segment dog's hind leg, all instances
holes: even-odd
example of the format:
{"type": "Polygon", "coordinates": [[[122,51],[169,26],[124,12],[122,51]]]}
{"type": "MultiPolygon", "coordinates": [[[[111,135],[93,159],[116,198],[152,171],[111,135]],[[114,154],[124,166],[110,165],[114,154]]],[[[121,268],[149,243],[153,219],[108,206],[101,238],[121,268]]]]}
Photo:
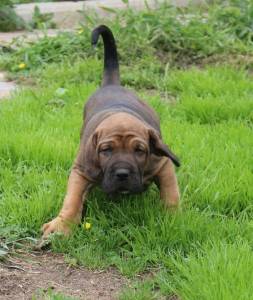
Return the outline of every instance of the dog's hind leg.
{"type": "Polygon", "coordinates": [[[179,205],[179,200],[180,196],[179,191],[177,180],[174,168],[172,161],[169,158],[166,163],[164,165],[160,170],[156,177],[157,183],[159,187],[160,191],[160,196],[162,200],[167,208],[177,208],[179,205]]]}
{"type": "Polygon", "coordinates": [[[71,225],[80,223],[82,215],[83,205],[85,197],[91,184],[82,174],[77,168],[73,168],[69,177],[67,191],[62,208],[58,216],[54,219],[48,223],[44,224],[42,228],[43,232],[43,238],[54,232],[61,232],[67,236],[71,231],[71,225]]]}

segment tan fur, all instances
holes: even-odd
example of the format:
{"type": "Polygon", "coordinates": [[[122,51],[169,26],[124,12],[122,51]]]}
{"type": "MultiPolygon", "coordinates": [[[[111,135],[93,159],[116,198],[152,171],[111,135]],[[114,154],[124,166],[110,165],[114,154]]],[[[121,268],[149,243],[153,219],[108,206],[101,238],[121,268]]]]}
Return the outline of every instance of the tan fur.
{"type": "Polygon", "coordinates": [[[164,203],[167,208],[177,208],[179,204],[179,190],[173,164],[172,163],[168,158],[166,162],[158,173],[157,176],[158,181],[160,189],[160,196],[164,203]]]}
{"type": "Polygon", "coordinates": [[[42,229],[43,231],[43,236],[45,237],[51,233],[56,232],[61,232],[66,235],[70,233],[71,229],[71,225],[80,223],[81,219],[82,212],[84,199],[90,185],[89,181],[75,168],[73,168],[69,177],[67,189],[67,193],[64,200],[63,206],[58,216],[50,222],[43,225],[42,229]]]}

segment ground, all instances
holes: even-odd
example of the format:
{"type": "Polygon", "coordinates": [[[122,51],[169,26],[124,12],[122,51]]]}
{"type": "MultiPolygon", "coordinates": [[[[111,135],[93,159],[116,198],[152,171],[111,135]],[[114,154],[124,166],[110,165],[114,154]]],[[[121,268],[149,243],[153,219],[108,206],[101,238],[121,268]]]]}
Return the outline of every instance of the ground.
{"type": "Polygon", "coordinates": [[[50,290],[55,294],[63,294],[78,299],[96,300],[94,299],[108,300],[115,299],[121,289],[128,282],[113,269],[97,271],[95,272],[84,268],[71,266],[66,263],[62,255],[44,252],[43,253],[33,252],[34,253],[20,255],[18,257],[13,257],[8,262],[0,264],[0,300],[10,300],[31,299],[33,295],[37,299],[44,299],[43,294],[50,290]]]}

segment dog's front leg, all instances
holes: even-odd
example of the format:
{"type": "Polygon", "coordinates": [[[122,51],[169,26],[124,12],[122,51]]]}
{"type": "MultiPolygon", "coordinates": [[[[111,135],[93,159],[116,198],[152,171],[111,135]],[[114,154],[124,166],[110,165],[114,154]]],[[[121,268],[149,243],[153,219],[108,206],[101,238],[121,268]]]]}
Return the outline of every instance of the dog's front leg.
{"type": "Polygon", "coordinates": [[[176,176],[173,164],[169,158],[163,166],[159,171],[156,178],[160,191],[160,196],[164,203],[167,208],[177,208],[179,205],[179,198],[180,198],[178,185],[176,176]]]}
{"type": "Polygon", "coordinates": [[[61,232],[67,235],[71,232],[71,225],[80,223],[82,214],[83,204],[86,195],[91,184],[81,173],[75,166],[72,170],[68,180],[67,193],[64,200],[63,206],[58,216],[54,219],[48,223],[44,224],[42,228],[43,232],[43,238],[54,232],[61,232]]]}

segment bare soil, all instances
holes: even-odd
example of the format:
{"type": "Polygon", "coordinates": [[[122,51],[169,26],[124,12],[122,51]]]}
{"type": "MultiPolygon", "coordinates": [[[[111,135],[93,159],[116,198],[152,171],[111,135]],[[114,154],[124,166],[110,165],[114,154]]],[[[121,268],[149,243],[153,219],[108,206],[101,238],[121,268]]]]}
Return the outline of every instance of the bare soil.
{"type": "Polygon", "coordinates": [[[64,260],[63,255],[48,253],[38,254],[27,254],[17,258],[12,258],[4,263],[0,261],[0,300],[14,300],[31,299],[34,295],[38,299],[42,299],[40,295],[50,289],[55,293],[59,293],[79,299],[92,300],[107,300],[116,299],[119,292],[128,281],[122,277],[114,269],[103,271],[92,271],[88,269],[70,266],[64,260]]]}

